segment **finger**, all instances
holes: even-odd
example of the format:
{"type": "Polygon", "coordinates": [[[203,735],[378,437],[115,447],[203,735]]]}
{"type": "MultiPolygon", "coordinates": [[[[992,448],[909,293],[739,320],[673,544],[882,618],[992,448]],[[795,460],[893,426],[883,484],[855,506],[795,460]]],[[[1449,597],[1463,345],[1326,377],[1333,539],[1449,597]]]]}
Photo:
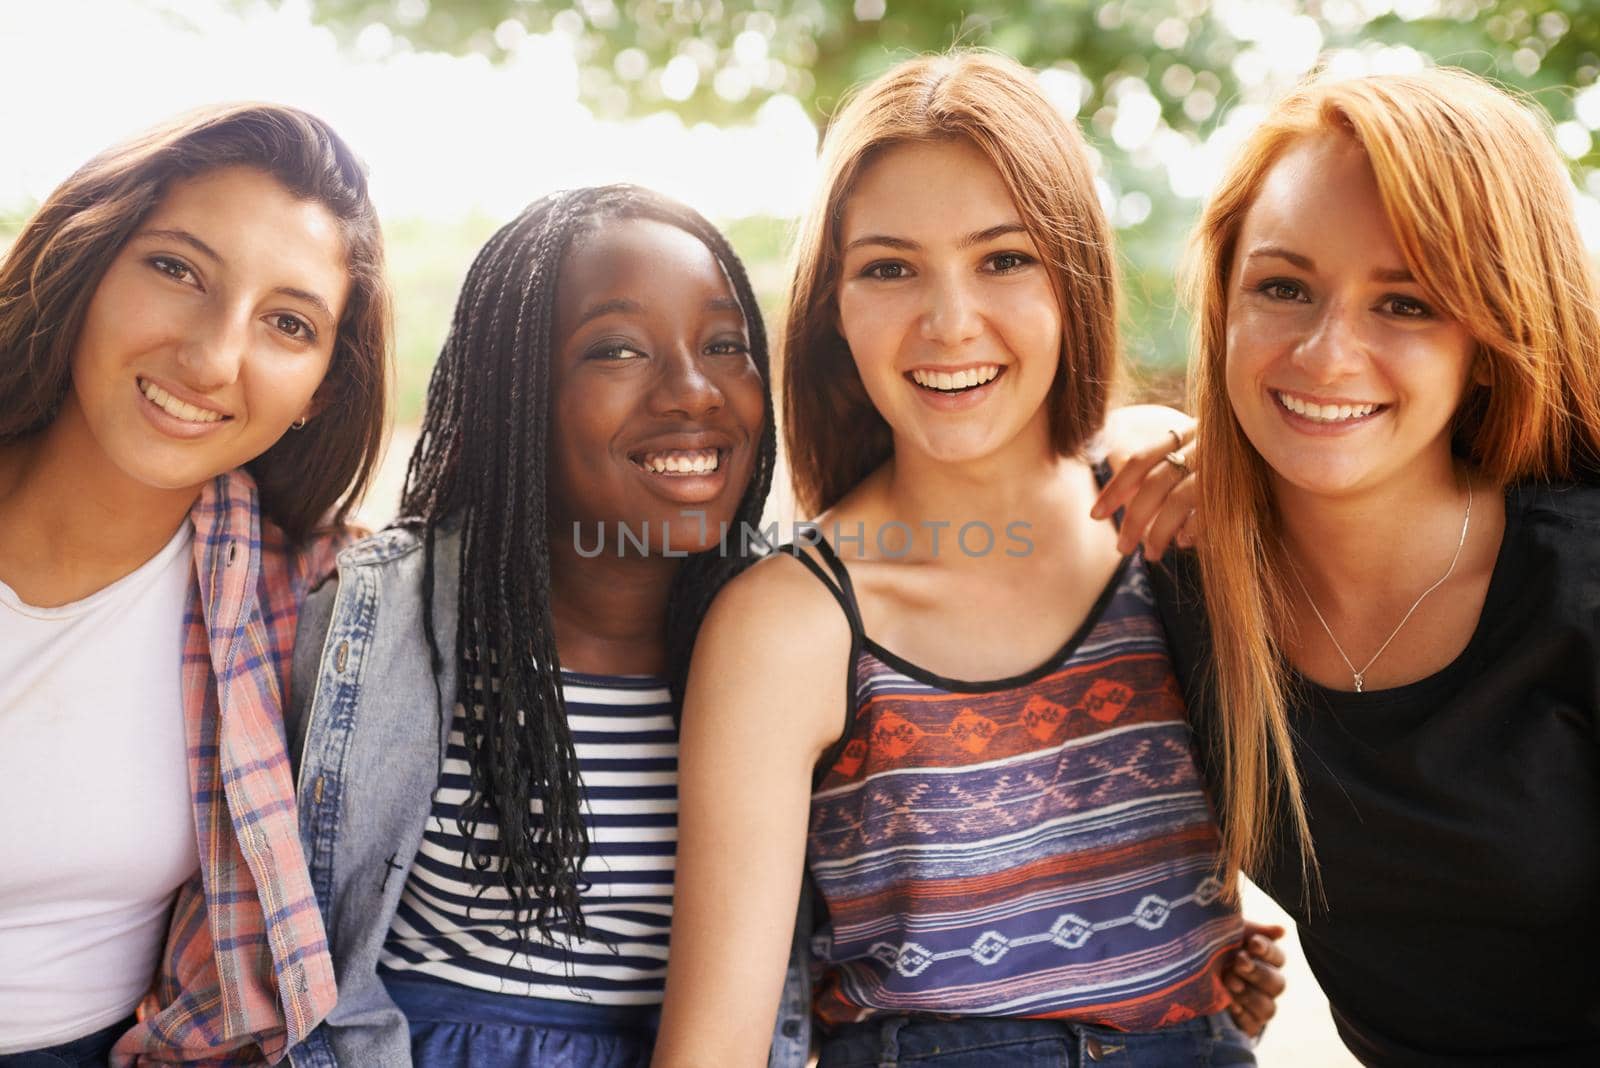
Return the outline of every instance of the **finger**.
{"type": "MultiPolygon", "coordinates": [[[[1261,961],[1255,960],[1243,953],[1237,953],[1230,960],[1225,972],[1225,983],[1238,983],[1241,989],[1253,988],[1272,998],[1280,996],[1288,984],[1281,970],[1276,967],[1261,961]]],[[[1229,990],[1236,990],[1230,984],[1229,990]]]]}
{"type": "Polygon", "coordinates": [[[1125,506],[1118,544],[1119,550],[1125,554],[1130,553],[1143,540],[1150,525],[1171,493],[1188,477],[1184,471],[1172,463],[1163,460],[1145,479],[1131,501],[1125,506]]]}
{"type": "Polygon", "coordinates": [[[1257,969],[1253,983],[1255,989],[1270,999],[1275,999],[1282,996],[1287,986],[1287,981],[1284,975],[1276,969],[1262,967],[1257,969]]]}
{"type": "Polygon", "coordinates": [[[1274,967],[1283,967],[1286,962],[1286,955],[1279,944],[1260,934],[1250,935],[1246,942],[1245,950],[1248,954],[1274,967]]]}
{"type": "Polygon", "coordinates": [[[1198,510],[1191,510],[1174,536],[1173,544],[1182,549],[1193,549],[1198,540],[1199,532],[1198,510]]]}
{"type": "Polygon", "coordinates": [[[1159,510],[1146,532],[1143,541],[1146,560],[1154,562],[1160,560],[1194,510],[1194,501],[1199,497],[1195,478],[1189,477],[1179,482],[1161,505],[1159,510]]]}
{"type": "Polygon", "coordinates": [[[1244,933],[1247,938],[1254,935],[1260,935],[1274,941],[1281,939],[1286,935],[1286,928],[1277,924],[1263,924],[1252,921],[1246,920],[1244,924],[1244,933]]]}
{"type": "Polygon", "coordinates": [[[1258,1037],[1264,1029],[1266,1023],[1258,1019],[1246,1010],[1234,1005],[1229,1005],[1228,1010],[1236,1026],[1248,1037],[1258,1037]]]}
{"type": "Polygon", "coordinates": [[[1236,997],[1235,1002],[1242,1013],[1246,1013],[1253,1017],[1262,1026],[1275,1015],[1276,1005],[1272,999],[1255,992],[1248,992],[1242,996],[1236,997]]]}
{"type": "Polygon", "coordinates": [[[1091,509],[1091,517],[1097,519],[1106,518],[1125,506],[1138,490],[1153,468],[1162,462],[1165,453],[1159,445],[1130,454],[1119,464],[1113,464],[1113,475],[1098,495],[1091,509]]]}

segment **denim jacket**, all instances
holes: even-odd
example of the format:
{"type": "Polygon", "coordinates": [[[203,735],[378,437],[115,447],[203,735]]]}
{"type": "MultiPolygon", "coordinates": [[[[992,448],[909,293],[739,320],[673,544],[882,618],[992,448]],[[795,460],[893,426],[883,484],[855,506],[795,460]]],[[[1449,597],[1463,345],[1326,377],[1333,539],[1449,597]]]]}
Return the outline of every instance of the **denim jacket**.
{"type": "MultiPolygon", "coordinates": [[[[336,579],[311,594],[302,610],[293,660],[292,705],[286,718],[290,751],[298,759],[296,787],[302,841],[330,941],[339,995],[325,1022],[289,1054],[294,1068],[401,1068],[411,1064],[408,1026],[377,973],[377,963],[422,836],[443,761],[457,682],[453,651],[458,605],[459,531],[449,526],[440,529],[436,540],[432,618],[445,655],[436,680],[422,624],[424,541],[415,530],[389,529],[339,553],[336,579]]],[[[790,959],[769,1065],[773,1068],[800,1068],[806,1063],[810,1038],[808,972],[802,955],[790,959]]]]}

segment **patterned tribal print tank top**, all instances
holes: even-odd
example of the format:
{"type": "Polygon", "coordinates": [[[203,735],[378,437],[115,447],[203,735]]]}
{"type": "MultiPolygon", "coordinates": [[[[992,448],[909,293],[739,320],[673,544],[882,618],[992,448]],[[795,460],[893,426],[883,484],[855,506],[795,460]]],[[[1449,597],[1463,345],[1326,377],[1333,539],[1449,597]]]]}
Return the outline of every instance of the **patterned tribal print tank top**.
{"type": "Polygon", "coordinates": [[[1221,843],[1193,757],[1190,732],[1142,559],[1124,560],[1077,634],[1047,664],[1021,677],[977,684],[942,678],[897,657],[862,635],[847,572],[826,545],[818,547],[834,581],[812,559],[797,555],[838,597],[855,631],[854,718],[812,795],[807,865],[828,912],[812,946],[822,969],[815,1010],[830,1027],[880,1014],[923,1013],[1068,1019],[1131,1031],[1148,1031],[1222,1009],[1229,1000],[1219,978],[1222,959],[1241,939],[1242,923],[1214,875],[1221,843]]]}

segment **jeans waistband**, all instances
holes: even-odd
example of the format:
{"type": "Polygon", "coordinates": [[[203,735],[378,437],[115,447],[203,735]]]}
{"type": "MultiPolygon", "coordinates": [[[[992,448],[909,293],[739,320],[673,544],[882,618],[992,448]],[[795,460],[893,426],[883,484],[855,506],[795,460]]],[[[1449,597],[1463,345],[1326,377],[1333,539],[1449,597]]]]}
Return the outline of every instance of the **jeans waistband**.
{"type": "Polygon", "coordinates": [[[656,1032],[661,1011],[658,1005],[618,1006],[489,992],[420,974],[405,975],[389,973],[382,975],[386,989],[410,1022],[468,1023],[555,1028],[575,1032],[612,1033],[623,1031],[656,1032]]]}
{"type": "Polygon", "coordinates": [[[46,1048],[10,1054],[0,1054],[0,1068],[55,1068],[59,1065],[74,1068],[81,1066],[104,1065],[115,1042],[134,1026],[136,1021],[132,1015],[86,1036],[46,1048]]]}

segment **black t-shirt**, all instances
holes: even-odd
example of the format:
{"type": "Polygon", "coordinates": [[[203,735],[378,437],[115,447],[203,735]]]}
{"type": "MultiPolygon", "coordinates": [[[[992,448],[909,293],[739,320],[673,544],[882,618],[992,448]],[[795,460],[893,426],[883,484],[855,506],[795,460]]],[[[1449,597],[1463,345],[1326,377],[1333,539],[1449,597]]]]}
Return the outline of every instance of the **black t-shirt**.
{"type": "MultiPolygon", "coordinates": [[[[1600,488],[1522,485],[1507,492],[1507,524],[1479,623],[1465,650],[1444,670],[1403,687],[1357,695],[1299,682],[1290,717],[1327,906],[1308,908],[1290,833],[1280,826],[1269,867],[1252,877],[1294,917],[1309,964],[1329,997],[1340,1035],[1358,1058],[1371,1065],[1600,1064],[1600,488]]],[[[1193,556],[1175,553],[1168,568],[1151,572],[1214,795],[1220,781],[1209,762],[1217,719],[1207,702],[1202,672],[1208,643],[1193,556]]]]}

